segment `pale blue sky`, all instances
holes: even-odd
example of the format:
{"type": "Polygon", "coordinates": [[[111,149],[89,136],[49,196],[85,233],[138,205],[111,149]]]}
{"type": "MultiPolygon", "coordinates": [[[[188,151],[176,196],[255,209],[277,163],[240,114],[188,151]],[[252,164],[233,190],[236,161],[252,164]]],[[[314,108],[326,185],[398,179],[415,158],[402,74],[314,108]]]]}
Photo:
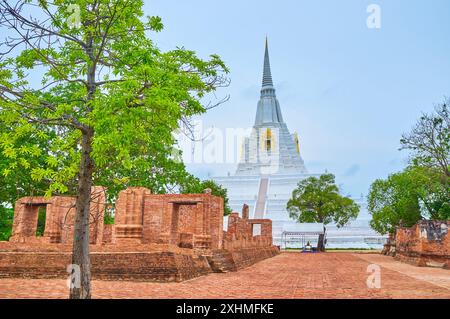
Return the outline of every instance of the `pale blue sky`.
{"type": "MultiPolygon", "coordinates": [[[[231,86],[218,92],[218,97],[231,94],[231,101],[203,117],[206,123],[220,128],[233,127],[248,127],[253,125],[262,74],[264,39],[268,34],[273,77],[284,117],[290,130],[299,132],[302,140],[302,154],[310,173],[322,173],[325,169],[336,174],[346,193],[356,196],[362,193],[366,194],[372,181],[402,169],[409,154],[398,151],[401,134],[410,129],[422,112],[430,112],[434,105],[450,94],[450,0],[421,1],[401,0],[378,1],[352,0],[339,1],[333,0],[227,1],[193,0],[189,1],[169,0],[151,0],[146,2],[145,13],[151,15],[161,15],[166,29],[155,37],[157,43],[164,51],[180,45],[195,50],[202,58],[213,52],[219,54],[230,68],[231,86]],[[382,11],[381,29],[367,29],[367,5],[380,4],[382,11]]],[[[202,177],[225,173],[233,168],[218,165],[190,166],[191,171],[202,177]]]]}

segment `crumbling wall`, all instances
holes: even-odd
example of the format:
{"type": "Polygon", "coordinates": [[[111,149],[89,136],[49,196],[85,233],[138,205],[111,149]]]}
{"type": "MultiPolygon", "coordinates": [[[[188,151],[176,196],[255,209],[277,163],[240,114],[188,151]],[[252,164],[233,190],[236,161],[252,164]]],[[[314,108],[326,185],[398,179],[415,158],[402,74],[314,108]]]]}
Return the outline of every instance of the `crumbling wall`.
{"type": "MultiPolygon", "coordinates": [[[[9,242],[24,243],[52,243],[56,244],[60,243],[64,244],[73,242],[73,229],[76,210],[75,205],[76,201],[76,197],[68,197],[57,196],[53,197],[26,197],[17,201],[15,207],[12,234],[9,242]],[[45,209],[46,215],[44,235],[40,237],[36,235],[38,220],[38,213],[40,208],[45,209]]],[[[93,187],[91,193],[90,232],[90,240],[91,244],[96,244],[101,243],[103,236],[104,210],[106,200],[105,189],[102,187],[93,187]]]]}
{"type": "Polygon", "coordinates": [[[103,243],[104,245],[109,244],[114,244],[116,243],[115,234],[115,225],[109,224],[103,226],[103,243]]]}
{"type": "MultiPolygon", "coordinates": [[[[272,221],[263,219],[250,221],[247,204],[243,209],[242,219],[236,212],[229,217],[228,232],[223,232],[224,203],[222,198],[213,196],[208,189],[202,194],[174,194],[160,195],[152,194],[147,188],[133,187],[121,192],[115,206],[115,225],[104,225],[104,215],[106,207],[105,189],[101,187],[93,187],[91,195],[90,246],[93,277],[98,279],[119,280],[182,281],[214,271],[233,271],[253,264],[263,259],[275,256],[279,251],[272,243],[272,221]]],[[[75,197],[27,197],[18,201],[15,208],[13,235],[10,242],[0,242],[0,277],[62,278],[67,276],[66,267],[70,263],[73,241],[73,230],[75,215],[75,197]],[[45,233],[41,238],[36,236],[39,207],[46,208],[46,222],[45,233]]]]}
{"type": "Polygon", "coordinates": [[[398,228],[395,239],[396,251],[395,258],[401,261],[420,266],[428,266],[435,267],[450,268],[450,243],[449,226],[450,222],[446,221],[422,221],[410,228],[398,228]]]}
{"type": "Polygon", "coordinates": [[[212,255],[208,259],[214,272],[226,272],[233,271],[250,266],[264,259],[273,257],[279,253],[279,249],[272,244],[272,221],[267,219],[249,219],[248,206],[244,205],[242,211],[242,218],[236,213],[232,213],[228,218],[228,224],[227,231],[224,231],[223,242],[223,249],[214,251],[212,255]]]}
{"type": "Polygon", "coordinates": [[[181,247],[196,249],[218,249],[222,247],[223,209],[223,199],[209,194],[173,194],[157,195],[144,188],[130,188],[120,193],[116,208],[115,240],[119,244],[126,244],[132,242],[136,244],[169,244],[181,247]]]}
{"type": "Polygon", "coordinates": [[[381,254],[389,256],[394,257],[396,252],[395,235],[390,234],[382,250],[381,254]]]}
{"type": "Polygon", "coordinates": [[[248,206],[244,205],[242,212],[242,219],[236,211],[228,216],[228,225],[227,230],[224,234],[224,241],[223,245],[224,249],[232,250],[241,248],[262,247],[268,247],[272,246],[273,239],[272,236],[272,221],[268,219],[249,219],[248,210],[248,206]]]}
{"type": "MultiPolygon", "coordinates": [[[[93,279],[98,280],[126,280],[135,281],[178,282],[191,279],[212,272],[205,256],[169,251],[155,252],[91,252],[91,268],[93,279]]],[[[36,278],[40,279],[59,278],[68,278],[67,265],[71,264],[71,252],[65,252],[52,253],[46,252],[0,252],[0,278],[36,278]]]]}

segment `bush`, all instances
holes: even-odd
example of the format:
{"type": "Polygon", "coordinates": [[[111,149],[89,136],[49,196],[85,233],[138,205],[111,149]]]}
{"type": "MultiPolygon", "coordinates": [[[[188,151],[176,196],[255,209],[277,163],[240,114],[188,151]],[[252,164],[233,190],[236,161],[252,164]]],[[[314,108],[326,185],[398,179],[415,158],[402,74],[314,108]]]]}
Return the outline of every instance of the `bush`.
{"type": "Polygon", "coordinates": [[[12,232],[13,218],[14,214],[13,209],[11,209],[5,208],[0,206],[0,241],[8,241],[10,237],[12,232]]]}

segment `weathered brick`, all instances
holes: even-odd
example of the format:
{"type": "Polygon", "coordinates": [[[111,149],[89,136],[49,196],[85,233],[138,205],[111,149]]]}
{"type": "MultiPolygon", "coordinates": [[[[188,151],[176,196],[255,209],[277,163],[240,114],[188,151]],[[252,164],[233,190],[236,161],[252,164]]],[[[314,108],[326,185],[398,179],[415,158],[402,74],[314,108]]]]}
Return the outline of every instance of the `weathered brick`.
{"type": "Polygon", "coordinates": [[[450,268],[450,243],[449,226],[450,222],[442,221],[422,221],[410,228],[399,228],[396,233],[395,240],[395,258],[399,260],[419,266],[429,266],[446,268],[450,268]]]}
{"type": "MultiPolygon", "coordinates": [[[[243,212],[245,219],[241,219],[238,214],[232,214],[229,220],[228,232],[223,232],[223,221],[224,207],[223,199],[212,195],[210,190],[200,194],[181,194],[155,195],[145,188],[130,188],[120,193],[115,208],[115,225],[104,225],[104,212],[106,208],[105,188],[93,187],[91,198],[91,221],[90,225],[92,274],[94,278],[106,280],[128,280],[181,281],[212,272],[220,268],[215,266],[219,261],[215,259],[219,251],[226,249],[223,254],[229,256],[228,269],[237,270],[251,265],[266,258],[272,257],[280,252],[272,244],[272,224],[270,220],[248,220],[248,207],[244,206],[243,212]],[[261,233],[253,237],[253,227],[260,225],[261,233]]],[[[57,278],[67,276],[66,267],[70,264],[73,240],[73,228],[75,216],[75,197],[28,197],[18,201],[16,205],[13,236],[10,242],[0,242],[0,277],[57,278]],[[46,207],[46,229],[43,237],[37,238],[36,231],[39,207],[46,207]]]]}
{"type": "MultiPolygon", "coordinates": [[[[395,298],[435,298],[450,299],[450,280],[447,274],[448,270],[416,267],[398,262],[392,258],[375,254],[330,253],[304,254],[292,252],[293,253],[283,253],[273,258],[267,259],[249,268],[227,273],[216,273],[182,282],[141,282],[120,280],[125,274],[118,272],[117,280],[112,281],[94,280],[92,284],[93,298],[131,298],[222,299],[253,299],[332,298],[336,299],[359,298],[371,299],[378,298],[390,299],[395,298]],[[370,264],[379,264],[381,268],[381,287],[377,289],[368,289],[367,284],[368,274],[367,269],[370,264]]],[[[0,298],[68,298],[69,293],[65,279],[27,279],[5,278],[0,280],[0,298]]],[[[145,257],[137,257],[138,261],[145,264],[145,257]]],[[[175,274],[170,274],[173,281],[177,278],[175,274]]]]}

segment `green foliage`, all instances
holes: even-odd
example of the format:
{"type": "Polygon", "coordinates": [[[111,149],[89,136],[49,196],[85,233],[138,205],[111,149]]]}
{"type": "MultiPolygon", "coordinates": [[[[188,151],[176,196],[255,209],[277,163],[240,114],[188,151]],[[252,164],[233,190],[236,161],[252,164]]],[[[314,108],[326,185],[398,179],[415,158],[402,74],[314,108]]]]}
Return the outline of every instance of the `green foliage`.
{"type": "Polygon", "coordinates": [[[320,178],[312,177],[308,178],[299,182],[297,188],[292,192],[292,197],[287,204],[287,209],[290,213],[290,217],[301,223],[322,223],[326,225],[334,222],[338,227],[342,227],[352,220],[357,218],[360,207],[351,199],[340,195],[339,190],[335,183],[335,176],[331,174],[324,174],[320,178]]]}
{"type": "Polygon", "coordinates": [[[105,212],[104,220],[104,224],[107,225],[114,225],[115,223],[115,219],[108,211],[106,214],[105,212]]]}
{"type": "Polygon", "coordinates": [[[0,241],[8,241],[11,235],[13,222],[13,210],[0,206],[0,241]]]}
{"type": "Polygon", "coordinates": [[[422,218],[420,210],[419,200],[410,183],[410,177],[406,174],[399,173],[391,175],[387,180],[376,180],[371,186],[368,197],[368,209],[372,216],[371,227],[381,234],[391,234],[395,233],[395,229],[400,226],[411,227],[422,218]]]}
{"type": "Polygon", "coordinates": [[[44,15],[49,18],[37,27],[24,24],[26,28],[36,28],[29,36],[42,36],[53,45],[17,47],[13,55],[4,57],[0,65],[0,181],[5,187],[0,190],[0,202],[14,203],[17,198],[32,194],[76,194],[80,169],[82,138],[89,132],[93,133],[92,150],[88,153],[93,160],[93,184],[107,186],[109,199],[115,198],[120,190],[130,186],[144,186],[156,193],[167,193],[181,186],[190,177],[183,165],[172,158],[175,141],[173,133],[183,119],[206,112],[200,100],[221,85],[228,70],[217,54],[206,60],[201,59],[192,51],[180,48],[163,53],[146,34],[163,30],[161,17],[144,17],[141,0],[74,0],[49,2],[43,1],[33,4],[33,13],[37,16],[44,15]],[[80,7],[80,26],[76,27],[69,24],[72,12],[66,8],[71,3],[80,7]],[[42,83],[38,86],[28,75],[41,74],[42,83]]]}
{"type": "Polygon", "coordinates": [[[450,100],[447,100],[435,107],[435,112],[431,114],[425,114],[421,117],[413,128],[410,133],[404,134],[401,140],[402,149],[410,151],[412,156],[412,164],[416,166],[420,166],[438,169],[450,180],[450,115],[449,104],[450,100]]]}
{"type": "Polygon", "coordinates": [[[45,208],[41,207],[40,206],[38,213],[38,220],[36,232],[36,236],[38,237],[42,237],[44,234],[45,230],[46,216],[46,212],[45,208]]]}
{"type": "Polygon", "coordinates": [[[227,194],[227,190],[213,180],[209,180],[201,181],[198,178],[192,177],[185,181],[187,182],[181,187],[181,192],[184,194],[199,194],[203,193],[203,191],[207,189],[211,189],[212,195],[224,198],[224,215],[227,216],[233,212],[229,206],[229,200],[227,194]]]}
{"type": "Polygon", "coordinates": [[[376,180],[371,186],[368,198],[368,209],[372,216],[371,227],[381,234],[395,233],[396,228],[400,226],[405,227],[410,227],[417,223],[420,219],[446,220],[450,218],[450,185],[448,179],[437,169],[425,167],[411,166],[402,172],[390,175],[386,180],[376,180]]]}
{"type": "Polygon", "coordinates": [[[434,114],[424,114],[418,121],[409,134],[404,134],[401,140],[402,149],[411,151],[411,165],[402,172],[390,175],[386,180],[376,180],[371,186],[368,198],[368,208],[373,217],[370,227],[382,234],[394,234],[397,227],[411,227],[421,219],[444,220],[450,219],[450,173],[449,169],[450,157],[450,119],[448,105],[448,101],[437,106],[434,114]]]}
{"type": "MultiPolygon", "coordinates": [[[[48,180],[34,181],[33,176],[30,172],[35,168],[45,163],[47,157],[45,154],[48,152],[47,143],[41,131],[40,134],[25,134],[17,138],[11,147],[7,147],[4,152],[0,152],[0,185],[3,185],[0,189],[0,203],[6,203],[13,206],[18,199],[26,196],[41,195],[48,189],[50,184],[48,180]],[[22,158],[17,159],[18,155],[22,158]]],[[[11,133],[16,129],[4,126],[0,121],[0,135],[4,133],[11,133]]]]}

